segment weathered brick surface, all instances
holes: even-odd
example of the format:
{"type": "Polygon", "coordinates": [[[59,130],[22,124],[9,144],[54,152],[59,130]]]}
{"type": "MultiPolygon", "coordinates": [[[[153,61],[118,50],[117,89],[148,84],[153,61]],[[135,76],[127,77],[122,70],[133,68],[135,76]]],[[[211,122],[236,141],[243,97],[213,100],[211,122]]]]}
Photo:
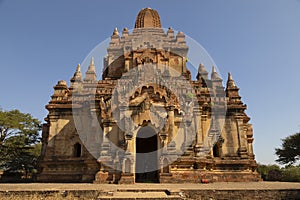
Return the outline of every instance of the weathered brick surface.
{"type": "Polygon", "coordinates": [[[256,172],[249,171],[243,172],[239,171],[237,172],[231,171],[233,172],[224,172],[204,171],[200,172],[197,170],[192,170],[188,171],[174,171],[171,175],[167,176],[160,176],[160,182],[163,183],[201,183],[201,180],[206,179],[210,182],[246,182],[261,181],[261,179],[258,173],[256,172]]]}
{"type": "Polygon", "coordinates": [[[191,184],[139,184],[127,185],[105,184],[0,184],[0,199],[3,200],[39,200],[43,199],[54,200],[61,199],[65,200],[94,199],[152,199],[181,199],[212,200],[222,199],[223,200],[237,200],[242,199],[249,200],[290,199],[300,199],[300,183],[261,182],[243,183],[229,183],[191,184]],[[146,195],[150,193],[150,197],[146,195]]]}
{"type": "Polygon", "coordinates": [[[61,199],[70,199],[71,196],[73,200],[74,199],[98,199],[96,200],[105,199],[162,199],[185,199],[208,200],[220,200],[218,199],[227,200],[241,200],[270,199],[274,200],[289,199],[300,199],[300,189],[289,189],[284,190],[182,190],[183,197],[163,197],[147,198],[139,197],[138,193],[134,194],[133,192],[131,197],[129,197],[124,194],[124,198],[120,197],[107,196],[103,196],[99,197],[101,191],[94,190],[62,191],[12,191],[8,192],[2,191],[0,193],[0,199],[7,199],[11,198],[18,199],[23,199],[28,200],[33,198],[40,199],[54,198],[61,199]]]}
{"type": "Polygon", "coordinates": [[[300,199],[300,190],[298,189],[292,189],[288,190],[184,190],[184,193],[188,199],[206,200],[210,199],[214,200],[215,199],[230,200],[234,199],[235,200],[248,200],[263,199],[267,200],[272,199],[272,200],[293,199],[300,199]]]}

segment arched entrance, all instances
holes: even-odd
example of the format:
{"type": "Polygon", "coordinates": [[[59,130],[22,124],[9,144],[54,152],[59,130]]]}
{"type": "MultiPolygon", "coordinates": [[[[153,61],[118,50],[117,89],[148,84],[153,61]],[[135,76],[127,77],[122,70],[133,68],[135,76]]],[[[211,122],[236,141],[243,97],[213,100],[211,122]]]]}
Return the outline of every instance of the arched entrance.
{"type": "Polygon", "coordinates": [[[150,127],[149,126],[145,126],[140,129],[137,134],[136,141],[136,165],[135,182],[148,183],[157,183],[158,181],[158,157],[157,153],[158,145],[158,141],[156,132],[150,127]]]}

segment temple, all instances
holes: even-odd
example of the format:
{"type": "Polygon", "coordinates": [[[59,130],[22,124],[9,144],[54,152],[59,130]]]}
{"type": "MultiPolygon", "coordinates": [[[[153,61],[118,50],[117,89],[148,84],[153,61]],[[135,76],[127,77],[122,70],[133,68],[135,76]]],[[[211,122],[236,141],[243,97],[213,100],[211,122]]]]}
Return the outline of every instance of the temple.
{"type": "Polygon", "coordinates": [[[43,127],[42,138],[42,149],[39,173],[37,179],[41,182],[85,182],[130,184],[139,182],[156,183],[198,183],[205,179],[212,182],[225,181],[259,181],[260,177],[256,171],[257,166],[253,151],[253,133],[252,126],[249,122],[250,118],[245,113],[246,107],[239,94],[239,89],[229,72],[225,88],[215,67],[199,64],[198,72],[194,81],[190,71],[187,67],[187,56],[189,49],[183,32],[176,32],[171,28],[165,31],[162,27],[158,12],[150,8],[145,8],[138,13],[133,31],[129,32],[126,27],[120,34],[116,28],[112,34],[106,55],[103,59],[103,68],[101,81],[97,79],[95,61],[92,57],[84,78],[79,64],[68,86],[66,81],[59,81],[54,87],[54,92],[49,103],[46,107],[49,112],[43,127]],[[205,67],[213,68],[210,76],[205,67]]]}

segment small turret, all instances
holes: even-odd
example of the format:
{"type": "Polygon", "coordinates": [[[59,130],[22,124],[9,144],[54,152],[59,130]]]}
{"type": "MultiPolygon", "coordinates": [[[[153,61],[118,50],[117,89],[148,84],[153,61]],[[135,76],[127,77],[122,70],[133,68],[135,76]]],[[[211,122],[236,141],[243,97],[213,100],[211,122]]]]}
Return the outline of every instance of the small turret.
{"type": "Polygon", "coordinates": [[[57,103],[55,102],[66,100],[69,90],[68,89],[67,82],[63,80],[60,80],[54,87],[54,94],[50,97],[52,98],[50,102],[50,104],[53,103],[57,103]]]}
{"type": "Polygon", "coordinates": [[[212,66],[211,80],[222,80],[216,70],[215,66],[212,66]]]}
{"type": "Polygon", "coordinates": [[[185,42],[185,36],[183,32],[179,31],[176,36],[176,41],[180,43],[183,42],[185,42]]]}
{"type": "Polygon", "coordinates": [[[227,88],[235,88],[236,86],[234,81],[230,72],[228,73],[227,88]]]}
{"type": "Polygon", "coordinates": [[[115,28],[113,34],[113,36],[118,36],[119,34],[118,30],[119,29],[115,28]]]}
{"type": "Polygon", "coordinates": [[[174,30],[171,28],[173,27],[169,27],[167,32],[167,36],[171,38],[174,38],[174,30]]]}
{"type": "Polygon", "coordinates": [[[224,91],[224,87],[222,83],[223,80],[222,79],[217,72],[216,68],[214,67],[216,66],[212,66],[211,81],[211,85],[215,95],[220,97],[224,97],[225,95],[224,91]]]}
{"type": "Polygon", "coordinates": [[[122,32],[122,38],[124,38],[128,36],[129,34],[128,28],[124,28],[122,32]]]}
{"type": "Polygon", "coordinates": [[[76,81],[80,81],[81,83],[82,79],[82,75],[80,67],[81,67],[79,63],[77,66],[77,68],[71,80],[71,83],[76,81]]]}
{"type": "Polygon", "coordinates": [[[78,86],[75,86],[82,83],[82,74],[80,68],[80,63],[79,65],[78,63],[77,68],[73,76],[70,81],[71,82],[70,89],[71,90],[72,90],[78,86]]]}
{"type": "Polygon", "coordinates": [[[238,105],[243,104],[241,100],[241,98],[239,94],[239,89],[236,85],[232,77],[231,73],[228,73],[228,78],[226,86],[226,97],[230,98],[229,99],[229,104],[234,104],[238,105]]]}
{"type": "Polygon", "coordinates": [[[119,33],[117,28],[115,28],[111,37],[111,43],[117,43],[121,40],[120,39],[119,33]]]}
{"type": "Polygon", "coordinates": [[[96,81],[96,76],[97,78],[96,73],[94,61],[94,57],[92,57],[91,60],[90,64],[87,71],[86,70],[86,75],[84,80],[87,81],[96,81]]]}
{"type": "Polygon", "coordinates": [[[201,77],[206,81],[208,78],[208,73],[204,65],[201,63],[199,66],[197,75],[198,76],[196,77],[198,81],[199,79],[200,81],[201,77]]]}

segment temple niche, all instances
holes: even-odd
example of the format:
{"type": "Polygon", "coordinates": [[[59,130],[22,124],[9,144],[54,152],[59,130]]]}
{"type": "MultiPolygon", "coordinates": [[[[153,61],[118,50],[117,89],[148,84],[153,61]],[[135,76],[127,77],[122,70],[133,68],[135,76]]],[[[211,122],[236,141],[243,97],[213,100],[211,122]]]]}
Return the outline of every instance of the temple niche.
{"type": "Polygon", "coordinates": [[[222,80],[214,67],[199,64],[196,80],[192,80],[192,76],[186,65],[189,48],[186,42],[184,32],[175,33],[171,27],[166,32],[162,28],[160,18],[157,11],[150,8],[144,8],[138,14],[133,31],[129,32],[125,27],[121,33],[115,28],[111,37],[104,63],[101,81],[97,79],[94,59],[92,58],[84,78],[79,64],[68,86],[67,81],[59,81],[54,87],[54,92],[49,103],[46,107],[49,112],[43,127],[42,140],[42,149],[38,181],[45,182],[83,182],[128,184],[140,182],[145,183],[200,183],[204,178],[214,182],[221,181],[259,181],[260,177],[256,171],[257,166],[253,152],[253,133],[252,126],[249,122],[250,118],[245,113],[246,107],[239,94],[239,90],[229,72],[226,87],[222,85],[222,80]],[[206,67],[212,67],[212,72],[209,77],[206,67]]]}

